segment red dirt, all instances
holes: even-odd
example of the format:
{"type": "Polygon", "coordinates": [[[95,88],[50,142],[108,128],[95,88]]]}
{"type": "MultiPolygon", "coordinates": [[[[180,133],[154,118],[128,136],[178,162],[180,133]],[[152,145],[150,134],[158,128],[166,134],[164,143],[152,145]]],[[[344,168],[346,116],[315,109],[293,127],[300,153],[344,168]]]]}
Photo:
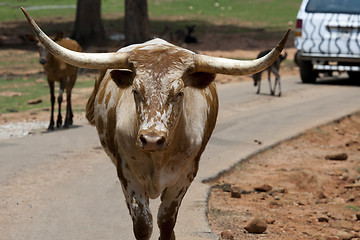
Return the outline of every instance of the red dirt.
{"type": "Polygon", "coordinates": [[[229,229],[233,239],[272,239],[276,240],[311,239],[360,239],[360,112],[330,124],[312,129],[291,140],[282,143],[244,161],[228,173],[211,182],[212,188],[209,200],[209,217],[211,225],[213,231],[220,236],[222,232],[229,229]],[[248,233],[244,228],[254,216],[258,216],[267,223],[267,230],[261,234],[248,233]],[[340,154],[348,156],[347,160],[327,160],[326,156],[340,154]],[[254,189],[266,185],[273,189],[261,192],[254,189]],[[240,198],[230,197],[237,192],[243,191],[240,198]]]}

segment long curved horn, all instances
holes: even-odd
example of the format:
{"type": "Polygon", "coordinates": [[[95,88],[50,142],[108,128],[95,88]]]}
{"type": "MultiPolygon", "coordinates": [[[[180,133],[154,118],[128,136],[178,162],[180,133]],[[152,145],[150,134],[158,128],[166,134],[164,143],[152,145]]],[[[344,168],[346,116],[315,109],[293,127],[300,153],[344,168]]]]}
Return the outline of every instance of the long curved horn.
{"type": "Polygon", "coordinates": [[[49,38],[39,27],[35,22],[28,14],[22,6],[21,9],[29,22],[38,38],[47,49],[55,56],[67,63],[75,66],[83,68],[96,69],[117,69],[121,68],[126,69],[131,69],[132,65],[128,62],[128,58],[129,54],[121,52],[107,53],[82,53],[74,51],[69,50],[59,45],[49,38]]]}
{"type": "Polygon", "coordinates": [[[284,47],[288,37],[291,29],[289,29],[277,46],[269,53],[263,57],[258,59],[252,60],[236,60],[224,58],[217,57],[213,57],[199,54],[195,55],[195,67],[194,71],[201,72],[215,73],[231,75],[250,75],[262,71],[271,65],[278,57],[281,53],[284,47]]]}

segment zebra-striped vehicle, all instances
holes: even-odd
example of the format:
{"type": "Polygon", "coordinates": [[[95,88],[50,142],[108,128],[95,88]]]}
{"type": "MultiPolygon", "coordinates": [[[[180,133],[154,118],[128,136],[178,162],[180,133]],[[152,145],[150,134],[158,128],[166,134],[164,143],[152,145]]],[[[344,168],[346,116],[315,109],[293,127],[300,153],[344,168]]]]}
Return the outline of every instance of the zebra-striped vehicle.
{"type": "Polygon", "coordinates": [[[321,72],[329,76],[335,71],[340,72],[347,72],[350,78],[360,78],[360,0],[303,0],[297,18],[297,23],[295,36],[295,47],[299,50],[296,55],[295,60],[299,64],[301,77],[304,83],[314,83],[321,72]]]}

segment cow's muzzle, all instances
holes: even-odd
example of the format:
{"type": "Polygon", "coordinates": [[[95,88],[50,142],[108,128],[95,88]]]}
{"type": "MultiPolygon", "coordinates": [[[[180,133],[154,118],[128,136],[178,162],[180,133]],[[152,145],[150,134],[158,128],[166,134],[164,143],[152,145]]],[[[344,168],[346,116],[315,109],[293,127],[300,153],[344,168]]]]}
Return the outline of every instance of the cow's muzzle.
{"type": "Polygon", "coordinates": [[[145,151],[158,151],[163,150],[165,145],[166,139],[162,134],[154,133],[155,132],[151,132],[149,133],[143,133],[139,135],[139,141],[141,148],[145,151]]]}

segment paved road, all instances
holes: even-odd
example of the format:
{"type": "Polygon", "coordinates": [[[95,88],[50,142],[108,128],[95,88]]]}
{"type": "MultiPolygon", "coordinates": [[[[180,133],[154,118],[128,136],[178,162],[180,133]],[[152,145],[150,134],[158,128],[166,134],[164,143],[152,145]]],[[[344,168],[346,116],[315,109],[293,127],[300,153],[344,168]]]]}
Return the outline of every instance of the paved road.
{"type": "MultiPolygon", "coordinates": [[[[15,240],[60,240],[69,239],[83,240],[92,239],[123,240],[134,239],[131,224],[116,174],[115,168],[103,152],[100,147],[95,129],[82,121],[78,126],[71,129],[39,134],[29,137],[0,141],[0,240],[15,240]]],[[[176,227],[177,239],[217,239],[211,232],[206,218],[206,203],[209,187],[202,181],[214,177],[243,159],[283,140],[294,136],[309,128],[322,124],[360,110],[360,96],[359,85],[354,87],[350,81],[336,82],[332,81],[314,85],[301,84],[296,76],[283,79],[283,94],[282,98],[254,94],[255,88],[248,82],[223,85],[219,87],[220,103],[220,112],[216,129],[201,160],[199,173],[184,199],[179,215],[176,227]],[[254,140],[262,141],[263,145],[258,145],[254,140]]],[[[155,217],[158,200],[151,204],[154,218],[155,217]]],[[[158,231],[155,226],[152,239],[157,239],[158,231]]],[[[263,82],[263,91],[268,92],[267,84],[263,82]]]]}

